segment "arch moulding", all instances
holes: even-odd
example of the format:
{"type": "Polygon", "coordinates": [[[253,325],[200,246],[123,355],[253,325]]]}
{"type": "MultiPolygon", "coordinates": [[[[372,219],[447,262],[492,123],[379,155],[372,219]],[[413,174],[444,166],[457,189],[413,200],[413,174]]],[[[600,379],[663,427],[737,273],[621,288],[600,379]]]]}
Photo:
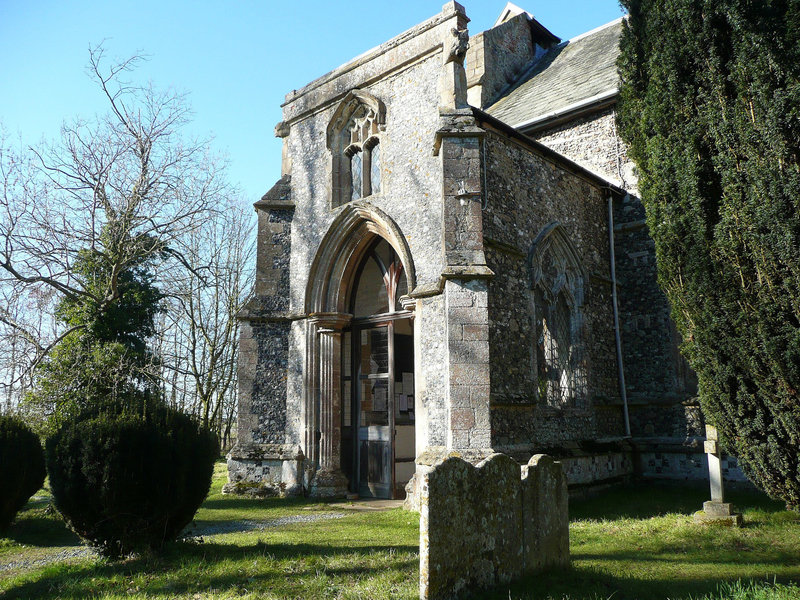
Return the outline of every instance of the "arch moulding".
{"type": "Polygon", "coordinates": [[[401,260],[410,292],[416,287],[415,270],[410,250],[401,231],[395,222],[383,211],[366,201],[356,201],[347,205],[334,220],[322,240],[311,267],[306,291],[305,314],[324,313],[345,313],[348,290],[354,272],[362,256],[376,237],[381,237],[390,244],[401,260]]]}

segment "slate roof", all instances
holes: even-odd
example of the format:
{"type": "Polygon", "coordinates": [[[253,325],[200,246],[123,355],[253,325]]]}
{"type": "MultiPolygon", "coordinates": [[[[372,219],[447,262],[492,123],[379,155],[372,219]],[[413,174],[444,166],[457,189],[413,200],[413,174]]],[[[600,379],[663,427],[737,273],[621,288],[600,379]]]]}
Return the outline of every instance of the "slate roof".
{"type": "Polygon", "coordinates": [[[622,28],[622,18],[609,24],[560,44],[550,49],[497,101],[486,109],[487,113],[514,127],[518,127],[554,116],[598,98],[607,96],[618,89],[619,83],[616,62],[619,51],[619,39],[622,28]]]}

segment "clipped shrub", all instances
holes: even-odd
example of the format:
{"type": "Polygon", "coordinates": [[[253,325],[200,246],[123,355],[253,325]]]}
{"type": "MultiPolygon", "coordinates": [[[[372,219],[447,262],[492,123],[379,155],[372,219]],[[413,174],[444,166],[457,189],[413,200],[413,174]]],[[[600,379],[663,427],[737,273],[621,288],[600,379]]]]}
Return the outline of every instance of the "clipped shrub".
{"type": "Polygon", "coordinates": [[[0,415],[0,532],[7,529],[17,513],[34,493],[41,488],[46,476],[44,454],[39,439],[22,421],[14,417],[0,415]]]}
{"type": "Polygon", "coordinates": [[[133,553],[159,549],[167,542],[173,540],[192,519],[209,490],[214,463],[219,451],[215,436],[188,416],[159,402],[139,397],[93,409],[65,423],[46,443],[47,463],[55,505],[72,529],[105,556],[116,558],[133,553]]]}

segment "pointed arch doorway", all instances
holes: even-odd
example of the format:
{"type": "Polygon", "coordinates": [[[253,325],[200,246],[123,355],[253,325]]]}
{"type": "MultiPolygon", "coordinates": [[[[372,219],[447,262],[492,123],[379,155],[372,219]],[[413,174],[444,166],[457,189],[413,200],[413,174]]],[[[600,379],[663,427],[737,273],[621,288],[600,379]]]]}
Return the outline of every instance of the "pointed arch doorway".
{"type": "Polygon", "coordinates": [[[306,369],[306,453],[317,472],[311,482],[312,494],[333,496],[348,492],[364,497],[387,498],[403,497],[405,484],[414,472],[415,445],[414,340],[412,303],[406,294],[414,284],[414,272],[407,246],[394,223],[384,214],[365,203],[354,203],[347,207],[331,227],[316,258],[307,292],[310,323],[306,369]]]}
{"type": "Polygon", "coordinates": [[[415,421],[413,380],[414,362],[412,314],[400,305],[400,298],[407,294],[407,282],[401,261],[389,244],[381,238],[376,238],[366,253],[356,272],[350,296],[350,312],[353,316],[350,327],[344,331],[342,378],[343,385],[342,444],[343,470],[350,483],[349,490],[365,497],[391,498],[400,495],[413,470],[415,421]]]}

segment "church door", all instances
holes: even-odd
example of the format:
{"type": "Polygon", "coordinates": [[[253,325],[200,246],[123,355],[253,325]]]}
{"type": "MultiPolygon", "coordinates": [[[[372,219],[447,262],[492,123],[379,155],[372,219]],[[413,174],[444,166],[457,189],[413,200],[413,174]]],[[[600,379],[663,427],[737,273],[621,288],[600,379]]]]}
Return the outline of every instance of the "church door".
{"type": "Polygon", "coordinates": [[[392,465],[393,461],[392,442],[392,433],[394,429],[394,416],[391,380],[389,332],[390,323],[358,329],[357,338],[360,342],[359,361],[356,374],[357,380],[355,402],[358,407],[358,466],[359,494],[362,496],[388,498],[392,497],[392,465]]]}
{"type": "Polygon", "coordinates": [[[345,464],[352,457],[344,469],[350,480],[350,489],[363,497],[391,498],[399,496],[413,469],[414,450],[413,329],[409,312],[402,309],[397,301],[407,291],[401,263],[388,243],[380,240],[368,254],[357,275],[352,300],[353,320],[351,329],[344,335],[342,372],[343,390],[342,457],[345,464]]]}

